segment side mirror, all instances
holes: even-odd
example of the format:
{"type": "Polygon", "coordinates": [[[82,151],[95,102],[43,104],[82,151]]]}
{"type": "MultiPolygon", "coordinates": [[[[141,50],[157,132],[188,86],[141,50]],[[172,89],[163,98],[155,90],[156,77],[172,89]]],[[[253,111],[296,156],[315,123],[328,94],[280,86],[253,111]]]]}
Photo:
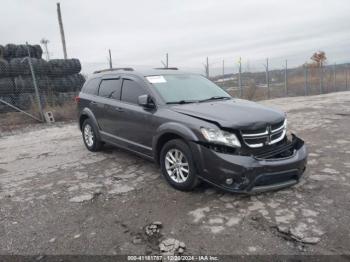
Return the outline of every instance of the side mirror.
{"type": "Polygon", "coordinates": [[[142,95],[138,97],[138,104],[146,108],[155,108],[155,105],[152,99],[149,95],[142,95]]]}

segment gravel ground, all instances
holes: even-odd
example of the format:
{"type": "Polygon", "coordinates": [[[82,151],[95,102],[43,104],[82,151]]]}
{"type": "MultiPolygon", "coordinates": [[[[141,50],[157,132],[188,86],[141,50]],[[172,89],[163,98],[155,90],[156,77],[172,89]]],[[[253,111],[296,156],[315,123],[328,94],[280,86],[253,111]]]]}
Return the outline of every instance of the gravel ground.
{"type": "Polygon", "coordinates": [[[178,254],[350,254],[350,201],[350,91],[318,96],[274,99],[262,103],[284,109],[288,113],[289,127],[306,141],[310,153],[308,167],[301,183],[289,189],[252,196],[245,196],[225,193],[205,184],[190,193],[176,191],[166,184],[157,166],[120,149],[109,147],[98,153],[91,153],[84,148],[80,133],[75,124],[40,126],[10,134],[0,134],[0,254],[158,254],[162,253],[178,254]]]}

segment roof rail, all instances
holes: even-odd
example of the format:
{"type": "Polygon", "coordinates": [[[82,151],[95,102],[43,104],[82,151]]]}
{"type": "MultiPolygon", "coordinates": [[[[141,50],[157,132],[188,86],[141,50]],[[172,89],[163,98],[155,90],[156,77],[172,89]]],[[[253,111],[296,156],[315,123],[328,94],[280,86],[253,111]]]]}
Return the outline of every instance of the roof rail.
{"type": "Polygon", "coordinates": [[[104,72],[115,71],[121,70],[128,71],[134,71],[134,69],[130,67],[127,67],[123,68],[114,68],[99,70],[92,72],[95,74],[104,72]]]}
{"type": "Polygon", "coordinates": [[[155,68],[153,69],[160,70],[180,70],[176,67],[166,67],[162,68],[155,68]]]}

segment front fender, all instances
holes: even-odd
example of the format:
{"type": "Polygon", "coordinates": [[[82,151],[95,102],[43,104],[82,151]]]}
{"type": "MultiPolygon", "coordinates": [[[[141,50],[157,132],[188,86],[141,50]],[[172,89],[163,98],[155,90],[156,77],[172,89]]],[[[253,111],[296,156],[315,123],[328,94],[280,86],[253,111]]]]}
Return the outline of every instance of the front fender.
{"type": "Polygon", "coordinates": [[[157,146],[159,141],[163,135],[169,134],[173,134],[178,136],[188,141],[198,141],[199,139],[198,137],[191,129],[184,125],[180,123],[174,122],[169,122],[163,124],[159,126],[155,133],[157,134],[153,137],[152,144],[152,148],[155,156],[159,155],[158,154],[157,146]]]}

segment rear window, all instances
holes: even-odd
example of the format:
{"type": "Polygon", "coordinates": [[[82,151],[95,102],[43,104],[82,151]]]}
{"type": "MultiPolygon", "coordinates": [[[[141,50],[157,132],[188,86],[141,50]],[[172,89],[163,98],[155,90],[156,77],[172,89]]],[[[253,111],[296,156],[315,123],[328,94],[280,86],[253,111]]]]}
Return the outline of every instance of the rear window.
{"type": "Polygon", "coordinates": [[[82,90],[83,94],[84,93],[90,94],[97,95],[97,91],[99,84],[100,80],[99,78],[96,78],[88,80],[86,84],[84,86],[82,90]]]}
{"type": "Polygon", "coordinates": [[[110,98],[118,100],[120,99],[121,89],[121,80],[119,79],[105,79],[104,81],[103,79],[100,85],[98,95],[103,97],[110,98]]]}

